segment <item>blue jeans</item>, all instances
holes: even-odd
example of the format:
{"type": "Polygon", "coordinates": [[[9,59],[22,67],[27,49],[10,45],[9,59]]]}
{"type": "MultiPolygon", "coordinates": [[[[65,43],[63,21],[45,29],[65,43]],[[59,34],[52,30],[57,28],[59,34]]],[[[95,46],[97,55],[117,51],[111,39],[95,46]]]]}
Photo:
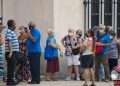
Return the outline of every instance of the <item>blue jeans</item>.
{"type": "Polygon", "coordinates": [[[104,68],[103,64],[100,64],[99,71],[99,80],[104,80],[105,78],[104,68]]]}

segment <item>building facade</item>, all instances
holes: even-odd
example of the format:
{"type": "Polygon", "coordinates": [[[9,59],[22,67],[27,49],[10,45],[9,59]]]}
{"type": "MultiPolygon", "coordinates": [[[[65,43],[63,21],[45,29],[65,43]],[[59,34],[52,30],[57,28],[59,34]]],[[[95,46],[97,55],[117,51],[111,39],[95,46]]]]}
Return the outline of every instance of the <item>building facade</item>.
{"type": "MultiPolygon", "coordinates": [[[[22,25],[27,26],[28,22],[31,21],[35,21],[38,27],[40,27],[42,31],[42,45],[44,49],[44,47],[46,35],[48,28],[53,28],[55,31],[58,41],[60,41],[61,40],[63,36],[67,34],[67,30],[70,28],[76,29],[80,29],[84,32],[85,32],[89,29],[92,28],[97,25],[103,24],[112,26],[115,32],[118,32],[120,28],[120,0],[0,0],[0,19],[2,19],[3,23],[6,24],[6,22],[8,19],[12,19],[16,20],[17,24],[18,27],[22,25]]],[[[66,63],[63,57],[62,60],[60,63],[61,67],[61,71],[60,74],[64,76],[65,72],[64,70],[66,69],[66,63]]],[[[40,66],[44,69],[45,67],[45,65],[40,66]]]]}

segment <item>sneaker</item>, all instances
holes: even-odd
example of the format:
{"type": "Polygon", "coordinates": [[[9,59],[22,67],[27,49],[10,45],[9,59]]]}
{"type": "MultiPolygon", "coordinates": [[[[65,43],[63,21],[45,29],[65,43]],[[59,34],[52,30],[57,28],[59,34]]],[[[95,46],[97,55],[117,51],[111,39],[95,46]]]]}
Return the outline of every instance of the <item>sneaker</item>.
{"type": "Polygon", "coordinates": [[[106,78],[105,82],[109,82],[108,78],[107,80],[106,78]]]}
{"type": "Polygon", "coordinates": [[[89,84],[85,83],[81,86],[89,86],[87,85],[89,84]]]}
{"type": "Polygon", "coordinates": [[[71,80],[71,77],[68,77],[64,80],[69,81],[71,80]]]}
{"type": "Polygon", "coordinates": [[[80,81],[80,77],[76,77],[76,80],[79,81],[80,81]]]}

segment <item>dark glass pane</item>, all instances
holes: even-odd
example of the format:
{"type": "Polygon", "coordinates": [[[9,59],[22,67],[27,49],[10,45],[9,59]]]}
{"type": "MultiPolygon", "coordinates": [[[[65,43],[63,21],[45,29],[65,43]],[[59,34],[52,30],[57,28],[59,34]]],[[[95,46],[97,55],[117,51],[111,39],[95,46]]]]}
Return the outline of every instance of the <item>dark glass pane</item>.
{"type": "Polygon", "coordinates": [[[109,25],[112,26],[112,15],[105,15],[104,18],[104,23],[105,25],[109,25]]]}
{"type": "Polygon", "coordinates": [[[105,11],[104,18],[104,24],[107,25],[112,25],[112,0],[104,0],[104,13],[105,11]]]}
{"type": "Polygon", "coordinates": [[[98,14],[99,12],[99,0],[91,0],[91,10],[93,14],[98,14]]]}
{"type": "Polygon", "coordinates": [[[92,15],[91,18],[91,25],[93,29],[94,26],[98,26],[99,24],[99,15],[92,15]]]}
{"type": "Polygon", "coordinates": [[[118,0],[117,3],[117,28],[119,32],[120,30],[120,0],[118,0]]]}
{"type": "Polygon", "coordinates": [[[117,3],[117,12],[120,13],[120,0],[118,0],[117,3]]]}
{"type": "Polygon", "coordinates": [[[97,25],[99,25],[99,0],[91,0],[91,26],[93,27],[97,25]]]}
{"type": "Polygon", "coordinates": [[[104,9],[105,13],[112,13],[112,0],[104,0],[104,9]]]}
{"type": "Polygon", "coordinates": [[[117,24],[119,28],[120,26],[120,14],[119,16],[118,14],[117,19],[118,24],[117,24]]]}

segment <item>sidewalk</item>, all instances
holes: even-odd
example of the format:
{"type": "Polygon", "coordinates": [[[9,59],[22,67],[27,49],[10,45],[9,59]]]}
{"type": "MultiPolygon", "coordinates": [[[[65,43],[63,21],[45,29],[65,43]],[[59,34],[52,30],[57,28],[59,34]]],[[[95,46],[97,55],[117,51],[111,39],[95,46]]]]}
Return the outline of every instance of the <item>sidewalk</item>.
{"type": "MultiPolygon", "coordinates": [[[[26,83],[23,82],[16,86],[82,86],[83,82],[81,81],[40,81],[42,82],[38,85],[30,85],[26,83]]],[[[96,86],[114,86],[112,82],[96,82],[96,86]]],[[[5,86],[5,84],[4,83],[0,83],[0,86],[5,86]]],[[[89,84],[90,84],[90,83],[89,82],[89,84]]]]}

